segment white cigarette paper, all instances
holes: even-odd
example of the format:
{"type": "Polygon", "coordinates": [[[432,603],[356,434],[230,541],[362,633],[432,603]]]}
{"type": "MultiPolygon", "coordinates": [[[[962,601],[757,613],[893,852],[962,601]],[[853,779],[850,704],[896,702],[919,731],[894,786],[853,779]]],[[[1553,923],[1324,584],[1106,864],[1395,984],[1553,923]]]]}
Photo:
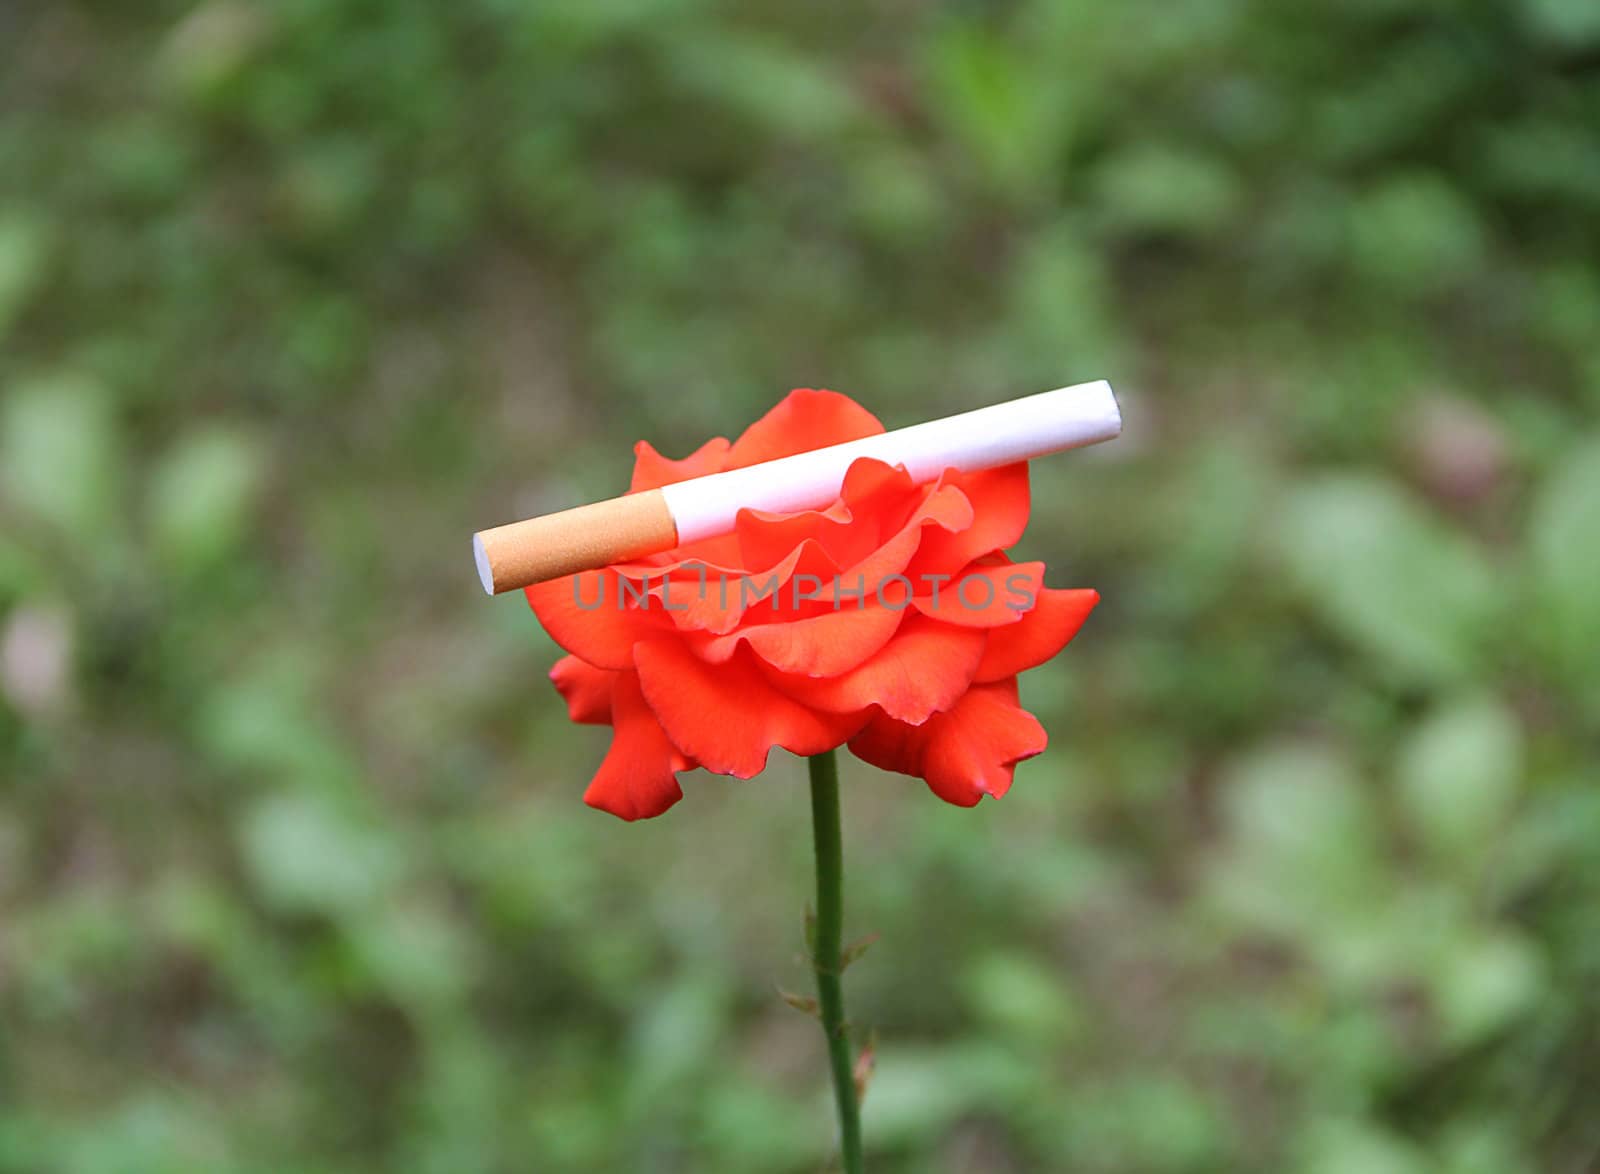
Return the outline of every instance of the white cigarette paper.
{"type": "Polygon", "coordinates": [[[865,456],[905,468],[915,482],[933,481],[949,467],[965,472],[993,468],[1116,437],[1122,428],[1119,409],[1109,383],[1100,381],[1051,391],[834,446],[666,486],[661,490],[675,522],[680,545],[731,531],[740,508],[784,513],[826,507],[837,497],[851,463],[865,456]]]}
{"type": "Polygon", "coordinates": [[[483,586],[490,595],[731,532],[740,509],[779,513],[824,508],[837,498],[850,464],[864,456],[904,467],[915,482],[932,481],[952,467],[965,473],[993,468],[1115,438],[1122,430],[1120,411],[1110,384],[1103,380],[1054,390],[950,417],[743,468],[680,482],[650,491],[565,512],[480,532],[474,539],[475,557],[483,586]]]}

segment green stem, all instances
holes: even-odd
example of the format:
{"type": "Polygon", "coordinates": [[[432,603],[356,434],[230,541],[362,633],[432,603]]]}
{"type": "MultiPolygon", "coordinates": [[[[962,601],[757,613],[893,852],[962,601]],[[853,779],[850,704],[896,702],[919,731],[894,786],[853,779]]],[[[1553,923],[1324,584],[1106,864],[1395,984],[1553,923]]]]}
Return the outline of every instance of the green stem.
{"type": "Polygon", "coordinates": [[[840,1128],[840,1144],[843,1174],[860,1174],[863,1169],[859,1112],[850,1047],[844,1016],[841,977],[842,906],[843,902],[842,846],[837,763],[833,750],[809,758],[817,885],[817,897],[813,965],[817,978],[820,1014],[827,1041],[840,1128]]]}

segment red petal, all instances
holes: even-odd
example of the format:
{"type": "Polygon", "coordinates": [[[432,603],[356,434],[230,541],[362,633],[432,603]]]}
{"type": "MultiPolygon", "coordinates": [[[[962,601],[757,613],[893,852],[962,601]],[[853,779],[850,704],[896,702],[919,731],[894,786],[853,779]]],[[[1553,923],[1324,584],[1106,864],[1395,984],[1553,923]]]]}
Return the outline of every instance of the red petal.
{"type": "Polygon", "coordinates": [[[950,711],[932,716],[922,726],[911,726],[884,716],[876,718],[849,742],[850,750],[863,760],[881,768],[924,778],[931,790],[945,800],[960,806],[973,806],[986,794],[1000,797],[1010,788],[1015,763],[1044,751],[1048,736],[1034,717],[1017,706],[1015,680],[973,687],[950,711]]]}
{"type": "Polygon", "coordinates": [[[570,719],[575,722],[589,724],[610,724],[612,720],[611,703],[614,683],[619,674],[612,671],[596,668],[575,656],[567,656],[556,662],[548,675],[567,704],[570,719]]]}
{"type": "Polygon", "coordinates": [[[928,489],[912,486],[904,471],[864,459],[853,464],[850,473],[864,497],[858,500],[858,515],[842,525],[830,512],[764,517],[749,510],[739,515],[740,543],[748,542],[746,563],[754,569],[743,570],[733,561],[707,566],[702,583],[701,566],[687,562],[651,567],[636,564],[614,569],[636,578],[651,575],[655,613],[666,616],[681,631],[727,634],[744,622],[772,622],[781,617],[804,620],[839,598],[842,607],[860,607],[856,586],[863,585],[868,604],[878,600],[878,585],[884,585],[884,598],[896,606],[909,591],[909,583],[895,580],[914,554],[926,527],[959,528],[971,524],[971,505],[960,491],[949,487],[928,489]],[[837,557],[824,550],[824,541],[847,554],[856,546],[869,553],[842,571],[837,557]],[[820,584],[806,584],[814,602],[795,604],[793,580],[802,574],[816,577],[820,584]],[[866,540],[840,538],[847,531],[866,535],[866,540]],[[787,551],[774,565],[767,562],[781,550],[787,551]],[[900,491],[881,496],[879,491],[897,486],[900,491]],[[891,537],[882,539],[884,525],[891,527],[891,537]],[[671,574],[666,587],[661,586],[663,574],[671,574]]]}
{"type": "Polygon", "coordinates": [[[1026,613],[1018,623],[996,627],[989,631],[987,647],[974,679],[980,682],[991,682],[1015,675],[1043,663],[1053,657],[1075,636],[1100,598],[1097,591],[1090,589],[1059,590],[1046,588],[1040,591],[1034,609],[1026,613]]]}
{"type": "Polygon", "coordinates": [[[632,667],[632,646],[639,640],[661,632],[670,623],[658,609],[641,608],[622,592],[617,575],[609,570],[581,573],[524,588],[528,601],[544,628],[561,647],[592,665],[612,670],[632,667]]]}
{"type": "Polygon", "coordinates": [[[843,394],[826,390],[796,389],[764,416],[749,427],[730,450],[726,467],[732,469],[882,433],[884,428],[874,415],[843,394]]]}
{"type": "Polygon", "coordinates": [[[884,647],[894,637],[902,618],[901,613],[870,603],[862,608],[849,605],[805,618],[747,625],[728,635],[713,638],[695,651],[705,660],[720,664],[732,657],[739,643],[746,643],[765,663],[782,672],[810,677],[835,677],[857,667],[884,647]]]}
{"type": "Polygon", "coordinates": [[[1042,585],[1044,567],[1041,561],[1021,564],[1001,563],[993,565],[971,564],[945,582],[938,584],[936,596],[931,589],[935,583],[925,577],[916,582],[918,594],[911,603],[922,613],[950,624],[979,628],[987,628],[1013,623],[1034,606],[1042,585]]]}
{"type": "Polygon", "coordinates": [[[913,484],[904,469],[870,458],[859,458],[847,470],[838,499],[825,510],[775,514],[747,510],[740,512],[737,523],[746,568],[756,568],[773,565],[803,540],[811,539],[830,557],[829,572],[864,558],[905,522],[910,511],[925,493],[913,484]]]}
{"type": "Polygon", "coordinates": [[[614,734],[609,751],[584,794],[585,803],[630,821],[662,814],[683,796],[674,772],[693,767],[674,747],[644,700],[636,673],[617,673],[613,693],[614,734]]]}
{"type": "Polygon", "coordinates": [[[859,607],[861,599],[877,600],[879,585],[885,586],[884,597],[893,604],[911,593],[909,583],[893,581],[915,553],[925,527],[961,528],[971,523],[971,506],[960,492],[947,487],[916,487],[903,469],[863,457],[850,466],[840,501],[828,511],[783,515],[763,515],[747,510],[739,518],[741,542],[751,566],[766,565],[784,549],[789,553],[772,568],[779,573],[777,603],[764,605],[763,612],[799,619],[819,609],[796,604],[789,580],[806,574],[822,581],[810,586],[817,601],[859,607]]]}
{"type": "Polygon", "coordinates": [[[838,567],[838,562],[828,556],[828,549],[849,526],[848,513],[840,502],[825,511],[807,511],[790,514],[772,514],[746,509],[739,511],[735,523],[741,554],[740,565],[748,570],[757,571],[776,566],[802,544],[809,544],[819,558],[813,560],[817,565],[804,567],[806,573],[831,575],[838,567]]]}
{"type": "Polygon", "coordinates": [[[652,612],[664,617],[679,630],[687,632],[710,632],[720,635],[733,631],[751,610],[759,609],[768,616],[781,613],[785,605],[783,584],[787,583],[800,563],[811,556],[814,543],[804,543],[775,567],[749,575],[740,570],[713,566],[705,568],[686,566],[673,572],[664,581],[659,578],[652,580],[652,612]],[[770,601],[775,598],[779,601],[775,607],[770,601]]]}
{"type": "Polygon", "coordinates": [[[819,713],[781,693],[757,669],[754,656],[744,649],[723,664],[712,666],[694,656],[679,639],[655,639],[639,645],[635,655],[645,698],[675,745],[712,772],[749,778],[763,770],[770,748],[777,745],[803,756],[838,746],[860,727],[865,716],[819,713]]]}
{"type": "Polygon", "coordinates": [[[648,578],[655,579],[663,574],[684,570],[695,574],[701,566],[738,572],[744,564],[734,535],[723,535],[672,548],[659,554],[644,556],[639,559],[612,564],[610,570],[636,580],[648,578]]]}
{"type": "MultiPolygon", "coordinates": [[[[959,530],[972,523],[971,505],[960,491],[949,487],[937,487],[930,492],[899,529],[864,557],[839,572],[841,596],[863,588],[868,598],[882,597],[897,604],[902,596],[917,591],[916,582],[906,583],[904,573],[928,529],[959,530]]],[[[830,601],[835,597],[832,590],[824,592],[823,598],[830,601]]]]}
{"type": "Polygon", "coordinates": [[[656,488],[692,478],[722,471],[732,444],[725,438],[716,436],[687,457],[677,460],[664,457],[646,441],[641,440],[634,445],[636,459],[631,481],[630,492],[656,488]]]}
{"type": "Polygon", "coordinates": [[[961,490],[972,503],[974,519],[972,525],[957,532],[928,531],[911,566],[914,572],[951,572],[984,555],[1010,547],[1020,538],[1029,520],[1030,496],[1028,465],[1024,462],[975,473],[948,473],[944,482],[961,490]]]}
{"type": "Polygon", "coordinates": [[[984,634],[977,629],[959,628],[912,616],[906,620],[893,639],[880,651],[853,670],[833,678],[813,680],[785,676],[777,683],[794,697],[816,708],[842,714],[862,711],[876,705],[895,719],[915,724],[928,720],[930,715],[953,704],[966,691],[983,654],[984,634]]]}

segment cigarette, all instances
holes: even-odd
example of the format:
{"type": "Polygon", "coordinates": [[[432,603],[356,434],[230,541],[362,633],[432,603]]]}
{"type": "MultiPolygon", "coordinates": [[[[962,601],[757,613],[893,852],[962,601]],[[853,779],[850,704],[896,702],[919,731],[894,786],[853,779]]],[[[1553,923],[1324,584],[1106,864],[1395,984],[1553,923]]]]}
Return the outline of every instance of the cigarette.
{"type": "Polygon", "coordinates": [[[745,509],[779,513],[825,508],[837,498],[851,463],[865,456],[903,467],[916,483],[934,481],[948,469],[976,472],[1112,439],[1121,433],[1121,416],[1112,388],[1103,380],[1058,389],[873,436],[480,531],[473,538],[475,560],[483,589],[491,595],[657,553],[733,531],[738,512],[745,509]]]}

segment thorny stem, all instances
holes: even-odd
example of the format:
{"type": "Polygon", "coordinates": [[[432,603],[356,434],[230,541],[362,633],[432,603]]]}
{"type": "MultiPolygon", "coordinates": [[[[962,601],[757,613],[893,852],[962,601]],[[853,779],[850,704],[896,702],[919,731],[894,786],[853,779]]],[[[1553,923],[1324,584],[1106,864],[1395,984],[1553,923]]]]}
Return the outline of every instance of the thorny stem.
{"type": "Polygon", "coordinates": [[[859,1174],[863,1171],[859,1110],[850,1046],[844,1017],[841,977],[842,906],[843,902],[842,845],[837,764],[834,750],[809,757],[817,887],[815,931],[812,962],[816,973],[821,1023],[826,1036],[840,1128],[840,1149],[844,1174],[859,1174]]]}

